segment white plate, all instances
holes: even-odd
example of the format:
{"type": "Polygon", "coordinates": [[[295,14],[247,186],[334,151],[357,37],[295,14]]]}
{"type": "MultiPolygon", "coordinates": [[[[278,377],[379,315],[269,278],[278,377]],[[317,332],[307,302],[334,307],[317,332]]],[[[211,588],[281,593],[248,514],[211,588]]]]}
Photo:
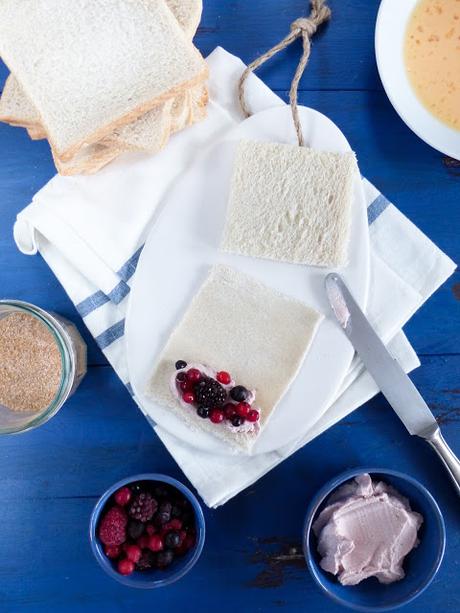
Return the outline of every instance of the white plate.
{"type": "Polygon", "coordinates": [[[378,70],[385,90],[393,106],[408,127],[424,141],[439,151],[456,159],[460,159],[460,131],[451,128],[431,114],[420,101],[413,90],[406,71],[404,59],[404,47],[405,35],[409,18],[419,0],[382,0],[377,18],[375,38],[375,47],[378,70]]]}
{"type": "MultiPolygon", "coordinates": [[[[144,392],[155,362],[173,329],[204,280],[211,266],[219,261],[252,275],[277,290],[302,300],[329,316],[320,327],[301,371],[254,446],[253,454],[274,450],[291,442],[318,420],[330,404],[351,362],[353,350],[346,337],[331,316],[323,286],[326,269],[300,266],[222,253],[219,248],[226,212],[233,158],[237,142],[243,138],[272,142],[296,142],[290,110],[287,106],[262,112],[243,122],[229,137],[195,162],[194,167],[183,176],[166,196],[140,258],[131,293],[126,326],[127,350],[131,384],[144,412],[167,431],[191,445],[210,452],[223,454],[234,453],[224,442],[207,433],[192,432],[180,418],[150,400],[144,392]]],[[[369,274],[369,253],[367,215],[361,180],[357,172],[355,183],[349,263],[341,272],[361,306],[366,306],[369,274]]],[[[300,108],[306,143],[316,149],[337,152],[345,152],[351,149],[339,129],[326,117],[310,109],[300,108]]]]}

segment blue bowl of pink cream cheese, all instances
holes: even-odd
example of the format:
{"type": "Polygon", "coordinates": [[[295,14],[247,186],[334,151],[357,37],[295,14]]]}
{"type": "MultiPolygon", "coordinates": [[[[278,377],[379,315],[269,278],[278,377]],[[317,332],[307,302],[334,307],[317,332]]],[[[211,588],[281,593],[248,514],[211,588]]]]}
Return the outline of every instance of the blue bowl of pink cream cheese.
{"type": "Polygon", "coordinates": [[[430,584],[439,570],[444,554],[446,541],[445,526],[442,514],[436,501],[427,489],[415,479],[402,473],[386,469],[370,468],[358,468],[344,473],[330,481],[318,492],[307,511],[303,534],[303,548],[308,567],[313,578],[322,590],[338,604],[360,611],[389,611],[405,605],[417,598],[430,584]]]}

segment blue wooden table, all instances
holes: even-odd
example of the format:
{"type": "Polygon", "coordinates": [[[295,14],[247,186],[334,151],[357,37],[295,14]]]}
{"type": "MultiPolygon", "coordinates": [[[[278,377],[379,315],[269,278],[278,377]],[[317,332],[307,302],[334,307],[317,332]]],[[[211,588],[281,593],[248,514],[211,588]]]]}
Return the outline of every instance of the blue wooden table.
{"type": "MultiPolygon", "coordinates": [[[[154,434],[86,331],[64,291],[40,257],[25,257],[16,250],[11,233],[15,216],[55,172],[46,143],[29,141],[25,131],[0,124],[0,241],[1,295],[26,300],[63,314],[77,323],[89,344],[89,372],[79,391],[50,423],[25,435],[3,438],[0,443],[0,610],[5,611],[129,611],[149,607],[159,611],[193,610],[229,612],[240,611],[337,611],[341,609],[325,598],[310,579],[301,556],[291,550],[299,546],[302,521],[308,500],[325,481],[347,468],[367,464],[404,470],[422,480],[437,498],[447,521],[448,545],[443,567],[429,590],[406,610],[431,613],[460,611],[460,517],[458,500],[430,450],[421,441],[410,438],[381,395],[344,420],[219,510],[205,510],[209,537],[202,557],[193,571],[177,585],[151,593],[124,588],[106,577],[92,557],[87,537],[89,514],[98,496],[113,482],[128,475],[153,470],[184,478],[180,471],[154,434]]],[[[300,101],[327,114],[343,130],[360,159],[361,171],[452,258],[460,262],[460,164],[432,150],[407,129],[391,107],[379,81],[374,59],[373,34],[379,0],[331,0],[333,20],[317,37],[310,65],[301,84],[300,101]]],[[[447,440],[460,453],[460,276],[457,272],[414,317],[405,330],[423,362],[413,378],[443,426],[447,440]]],[[[205,55],[219,44],[248,62],[285,36],[292,20],[305,13],[307,0],[207,0],[196,42],[205,55]]],[[[296,44],[259,73],[273,89],[285,98],[300,50],[296,44]]],[[[8,72],[0,63],[0,86],[8,72]]]]}

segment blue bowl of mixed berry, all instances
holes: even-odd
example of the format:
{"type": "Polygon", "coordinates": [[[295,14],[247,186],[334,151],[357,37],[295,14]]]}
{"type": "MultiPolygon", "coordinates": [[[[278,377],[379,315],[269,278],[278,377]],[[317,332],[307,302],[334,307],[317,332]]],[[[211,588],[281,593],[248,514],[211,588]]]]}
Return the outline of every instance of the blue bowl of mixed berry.
{"type": "Polygon", "coordinates": [[[108,575],[123,584],[132,587],[150,589],[169,585],[184,576],[196,563],[202,551],[205,538],[205,524],[202,509],[196,498],[188,488],[173,478],[159,474],[142,474],[119,481],[105,492],[95,505],[90,522],[90,539],[92,550],[98,562],[108,575]]]}

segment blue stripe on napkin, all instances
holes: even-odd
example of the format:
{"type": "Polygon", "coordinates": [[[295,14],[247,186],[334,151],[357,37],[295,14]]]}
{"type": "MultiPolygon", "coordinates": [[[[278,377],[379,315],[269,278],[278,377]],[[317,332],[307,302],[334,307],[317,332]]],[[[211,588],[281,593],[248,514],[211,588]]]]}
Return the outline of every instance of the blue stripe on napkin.
{"type": "Polygon", "coordinates": [[[110,301],[116,304],[118,304],[129,294],[130,290],[129,286],[122,280],[109,294],[105,294],[101,291],[96,292],[75,306],[81,317],[85,317],[98,308],[110,301]]]}
{"type": "Polygon", "coordinates": [[[137,266],[143,248],[143,244],[128,261],[121,267],[117,273],[123,281],[127,282],[133,275],[135,273],[137,266]]]}
{"type": "Polygon", "coordinates": [[[101,350],[105,349],[114,342],[123,336],[125,327],[125,319],[123,319],[118,322],[110,327],[102,333],[98,335],[95,339],[101,350]]]}
{"type": "Polygon", "coordinates": [[[116,273],[122,280],[112,291],[106,294],[99,290],[75,306],[77,310],[82,318],[86,317],[95,310],[110,301],[118,305],[129,293],[130,287],[126,284],[136,271],[137,266],[143,247],[142,245],[127,261],[116,273]]]}
{"type": "Polygon", "coordinates": [[[372,225],[375,221],[388,206],[390,204],[388,200],[381,194],[368,206],[367,212],[368,218],[368,224],[372,225]]]}

